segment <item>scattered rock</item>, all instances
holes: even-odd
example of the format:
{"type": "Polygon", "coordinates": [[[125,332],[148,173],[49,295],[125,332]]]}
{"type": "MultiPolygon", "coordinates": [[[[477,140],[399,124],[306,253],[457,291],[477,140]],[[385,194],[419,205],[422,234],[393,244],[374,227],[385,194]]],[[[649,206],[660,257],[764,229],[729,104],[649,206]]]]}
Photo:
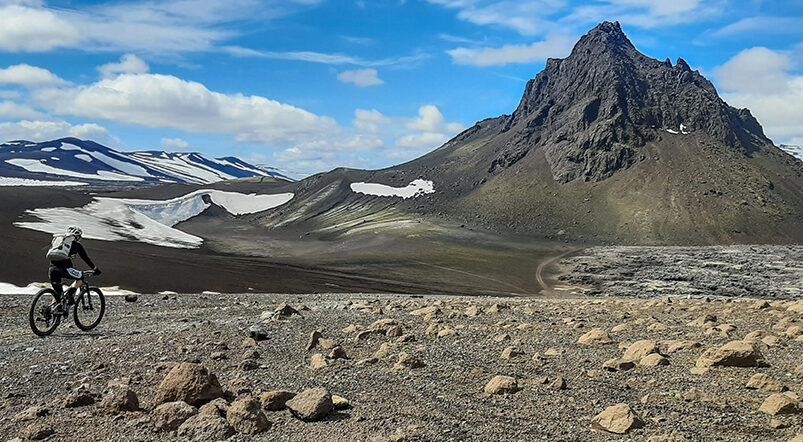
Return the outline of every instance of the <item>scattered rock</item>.
{"type": "Polygon", "coordinates": [[[183,401],[176,401],[164,403],[155,408],[152,414],[152,421],[155,427],[159,431],[172,431],[178,429],[181,424],[191,417],[198,413],[197,408],[183,401]]]}
{"type": "Polygon", "coordinates": [[[455,330],[450,328],[445,328],[447,329],[440,330],[437,335],[440,338],[447,337],[456,336],[457,334],[455,330]]]}
{"type": "Polygon", "coordinates": [[[219,416],[205,415],[199,414],[189,418],[179,426],[177,433],[178,436],[187,440],[203,441],[224,440],[234,435],[236,432],[224,417],[219,416]]]}
{"type": "Polygon", "coordinates": [[[74,408],[86,406],[91,405],[95,403],[95,397],[91,392],[84,388],[79,388],[67,395],[64,400],[64,408],[74,408]]]}
{"type": "Polygon", "coordinates": [[[701,347],[700,342],[691,340],[680,340],[676,341],[668,341],[666,348],[666,352],[670,354],[680,351],[693,349],[701,347]]]}
{"type": "Polygon", "coordinates": [[[41,440],[46,438],[56,433],[50,424],[36,422],[31,424],[24,429],[22,433],[25,438],[31,440],[41,440]]]}
{"type": "Polygon", "coordinates": [[[32,406],[15,415],[11,421],[17,422],[21,422],[34,420],[39,417],[47,416],[51,411],[46,407],[40,406],[32,406]]]}
{"type": "Polygon", "coordinates": [[[269,428],[270,424],[267,418],[261,410],[261,405],[259,401],[252,397],[247,397],[238,400],[231,404],[226,415],[226,420],[236,432],[247,434],[257,434],[269,428]]]}
{"type": "Polygon", "coordinates": [[[111,388],[102,399],[100,406],[108,411],[114,413],[139,411],[139,403],[138,398],[134,391],[126,387],[111,388]]]}
{"type": "Polygon", "coordinates": [[[350,402],[345,398],[337,395],[331,395],[333,406],[335,410],[342,410],[350,408],[351,406],[350,402]]]}
{"type": "Polygon", "coordinates": [[[210,354],[210,358],[213,360],[222,360],[227,359],[227,355],[223,352],[217,351],[219,352],[214,352],[210,354]]]}
{"type": "Polygon", "coordinates": [[[125,295],[124,298],[125,302],[132,303],[137,301],[138,299],[137,295],[125,295]]]}
{"type": "Polygon", "coordinates": [[[416,357],[412,355],[403,352],[399,354],[399,358],[393,367],[393,370],[402,370],[420,368],[426,365],[423,361],[416,357]]]}
{"type": "Polygon", "coordinates": [[[346,351],[342,347],[338,345],[333,348],[332,349],[328,356],[331,359],[348,359],[348,357],[346,351]]]}
{"type": "Polygon", "coordinates": [[[167,402],[183,401],[190,405],[197,406],[223,396],[223,391],[215,375],[209,373],[206,367],[199,364],[189,363],[181,363],[173,368],[158,387],[155,400],[156,405],[167,402]]]}
{"type": "Polygon", "coordinates": [[[603,369],[614,372],[623,371],[629,370],[635,367],[636,364],[632,361],[621,358],[617,358],[606,361],[603,365],[603,369]]]}
{"type": "Polygon", "coordinates": [[[386,334],[385,332],[386,337],[399,337],[403,335],[404,331],[403,326],[401,325],[397,325],[387,329],[386,334]]]}
{"type": "Polygon", "coordinates": [[[330,413],[333,408],[332,398],[329,392],[324,389],[309,389],[297,395],[285,403],[295,417],[304,421],[316,421],[321,419],[330,413]]]}
{"type": "Polygon", "coordinates": [[[440,309],[436,306],[429,306],[431,307],[426,307],[419,309],[410,312],[410,315],[418,316],[437,315],[440,311],[440,309]]]}
{"type": "Polygon", "coordinates": [[[281,303],[274,311],[274,317],[289,317],[293,315],[301,315],[297,310],[286,303],[281,303]]]}
{"type": "Polygon", "coordinates": [[[663,356],[657,353],[653,353],[646,356],[640,360],[639,365],[642,366],[653,367],[669,365],[669,360],[663,356]]]}
{"type": "Polygon", "coordinates": [[[294,397],[295,393],[287,391],[277,390],[264,393],[260,399],[262,408],[269,411],[279,411],[286,408],[286,402],[294,397]]]}
{"type": "Polygon", "coordinates": [[[267,340],[269,336],[262,326],[256,324],[249,327],[249,337],[256,341],[262,341],[267,340]]]}
{"type": "Polygon", "coordinates": [[[552,390],[564,390],[568,387],[567,386],[566,380],[562,377],[557,377],[553,382],[549,384],[548,388],[552,390]]]}
{"type": "Polygon", "coordinates": [[[322,336],[321,332],[317,330],[316,330],[312,332],[311,333],[308,342],[305,348],[306,348],[307,351],[311,350],[316,346],[318,345],[319,340],[322,336]]]}
{"type": "Polygon", "coordinates": [[[577,341],[578,344],[583,345],[599,345],[610,344],[614,342],[611,338],[607,331],[599,328],[595,328],[580,337],[577,341]]]}
{"type": "Polygon", "coordinates": [[[326,350],[330,350],[338,346],[339,345],[337,341],[330,339],[324,338],[320,338],[318,342],[322,349],[326,350]]]}
{"type": "Polygon", "coordinates": [[[258,345],[255,339],[249,337],[244,339],[241,345],[242,348],[250,348],[257,347],[258,345]]]}
{"type": "Polygon", "coordinates": [[[697,402],[711,402],[711,398],[709,394],[696,388],[692,388],[682,395],[683,400],[690,402],[692,401],[697,402]]]}
{"type": "Polygon", "coordinates": [[[633,429],[642,428],[644,423],[632,410],[629,405],[623,403],[606,408],[603,412],[593,418],[591,422],[591,428],[594,429],[619,434],[624,434],[633,429]]]}
{"type": "Polygon", "coordinates": [[[473,317],[474,317],[478,316],[480,312],[478,307],[476,306],[469,306],[465,311],[466,316],[473,317]]]}
{"type": "Polygon", "coordinates": [[[253,359],[247,359],[242,361],[241,361],[239,365],[238,364],[238,369],[242,371],[248,371],[255,370],[259,368],[259,364],[253,359]]]}
{"type": "Polygon", "coordinates": [[[511,394],[518,391],[518,383],[514,377],[498,375],[491,379],[485,387],[484,390],[487,395],[501,394],[511,394]]]}
{"type": "Polygon", "coordinates": [[[788,388],[780,383],[770,378],[765,374],[759,373],[752,376],[748,381],[745,388],[752,389],[756,389],[764,391],[773,392],[782,392],[788,390],[788,388]]]}
{"type": "Polygon", "coordinates": [[[781,414],[796,414],[801,412],[801,405],[797,396],[792,393],[778,393],[770,396],[763,402],[759,409],[760,412],[773,416],[781,414]]]}
{"type": "Polygon", "coordinates": [[[310,363],[310,368],[316,370],[324,368],[328,366],[328,364],[325,359],[323,355],[319,353],[312,355],[310,363]]]}
{"type": "Polygon", "coordinates": [[[221,417],[225,418],[227,412],[230,406],[226,400],[222,398],[217,398],[200,407],[198,411],[198,415],[204,415],[221,417]]]}
{"type": "Polygon", "coordinates": [[[630,345],[624,353],[623,359],[634,361],[638,361],[648,355],[655,353],[660,353],[657,345],[654,341],[648,340],[640,340],[630,345]]]}
{"type": "Polygon", "coordinates": [[[515,347],[506,347],[503,351],[501,357],[503,359],[510,359],[515,357],[518,356],[524,355],[524,352],[519,349],[515,347]]]}
{"type": "Polygon", "coordinates": [[[759,367],[767,365],[761,353],[753,344],[742,341],[733,341],[722,346],[717,349],[710,349],[698,358],[696,365],[698,367],[723,366],[746,367],[759,367]]]}

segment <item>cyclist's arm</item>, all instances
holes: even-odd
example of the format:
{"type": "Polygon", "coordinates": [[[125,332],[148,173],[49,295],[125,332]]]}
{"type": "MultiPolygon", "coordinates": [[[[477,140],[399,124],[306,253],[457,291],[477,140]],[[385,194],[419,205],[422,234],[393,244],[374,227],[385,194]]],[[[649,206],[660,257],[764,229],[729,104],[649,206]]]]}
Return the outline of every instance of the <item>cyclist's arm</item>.
{"type": "Polygon", "coordinates": [[[80,257],[90,268],[95,269],[96,267],[89,257],[84,248],[83,245],[77,242],[74,242],[72,246],[76,247],[76,251],[80,257]]]}

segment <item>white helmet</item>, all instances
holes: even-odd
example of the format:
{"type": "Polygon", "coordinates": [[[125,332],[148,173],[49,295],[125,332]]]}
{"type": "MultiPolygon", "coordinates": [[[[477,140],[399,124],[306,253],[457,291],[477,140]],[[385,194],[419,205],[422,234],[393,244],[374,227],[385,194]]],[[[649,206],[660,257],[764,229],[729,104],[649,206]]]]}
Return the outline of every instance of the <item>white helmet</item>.
{"type": "Polygon", "coordinates": [[[83,232],[81,228],[77,226],[70,226],[66,229],[66,233],[69,235],[77,236],[78,237],[82,237],[83,232]]]}

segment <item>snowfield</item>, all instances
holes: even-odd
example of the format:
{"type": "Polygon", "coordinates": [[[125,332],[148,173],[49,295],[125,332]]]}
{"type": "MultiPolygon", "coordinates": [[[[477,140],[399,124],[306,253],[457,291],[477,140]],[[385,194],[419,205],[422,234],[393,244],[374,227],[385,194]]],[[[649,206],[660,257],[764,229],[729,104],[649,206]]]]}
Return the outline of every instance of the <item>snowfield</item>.
{"type": "MultiPolygon", "coordinates": [[[[0,282],[0,295],[33,295],[42,289],[51,287],[50,283],[43,282],[41,283],[32,283],[25,287],[20,287],[10,283],[0,282]]],[[[138,295],[138,293],[120,288],[116,286],[112,286],[110,287],[100,287],[101,290],[105,296],[115,296],[138,295]]]]}
{"type": "Polygon", "coordinates": [[[395,197],[400,197],[404,199],[417,197],[425,194],[434,193],[434,185],[432,181],[418,179],[413,181],[405,187],[399,188],[377,183],[366,183],[364,182],[352,183],[350,187],[356,193],[360,193],[368,195],[386,197],[390,196],[395,197]]]}
{"type": "Polygon", "coordinates": [[[87,183],[71,181],[49,181],[7,177],[0,177],[0,186],[71,186],[78,186],[87,185],[87,183]]]}
{"type": "Polygon", "coordinates": [[[17,227],[26,228],[53,234],[63,232],[64,226],[74,224],[82,226],[86,238],[110,241],[137,241],[165,247],[182,248],[197,248],[203,243],[203,239],[174,228],[175,225],[200,214],[214,203],[234,215],[256,213],[283,205],[295,196],[291,193],[268,195],[245,194],[207,189],[203,189],[169,200],[151,200],[96,197],[90,204],[80,208],[49,208],[29,210],[25,214],[35,216],[39,221],[14,223],[17,227]]]}

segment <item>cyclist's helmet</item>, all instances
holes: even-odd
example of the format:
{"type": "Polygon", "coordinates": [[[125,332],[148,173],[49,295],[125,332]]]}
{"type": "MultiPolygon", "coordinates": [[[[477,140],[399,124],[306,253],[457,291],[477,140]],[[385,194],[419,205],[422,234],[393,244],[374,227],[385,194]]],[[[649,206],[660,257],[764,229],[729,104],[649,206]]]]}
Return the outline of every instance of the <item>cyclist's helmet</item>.
{"type": "Polygon", "coordinates": [[[83,232],[81,228],[77,226],[69,226],[66,230],[67,235],[72,235],[78,237],[82,237],[83,232]]]}

